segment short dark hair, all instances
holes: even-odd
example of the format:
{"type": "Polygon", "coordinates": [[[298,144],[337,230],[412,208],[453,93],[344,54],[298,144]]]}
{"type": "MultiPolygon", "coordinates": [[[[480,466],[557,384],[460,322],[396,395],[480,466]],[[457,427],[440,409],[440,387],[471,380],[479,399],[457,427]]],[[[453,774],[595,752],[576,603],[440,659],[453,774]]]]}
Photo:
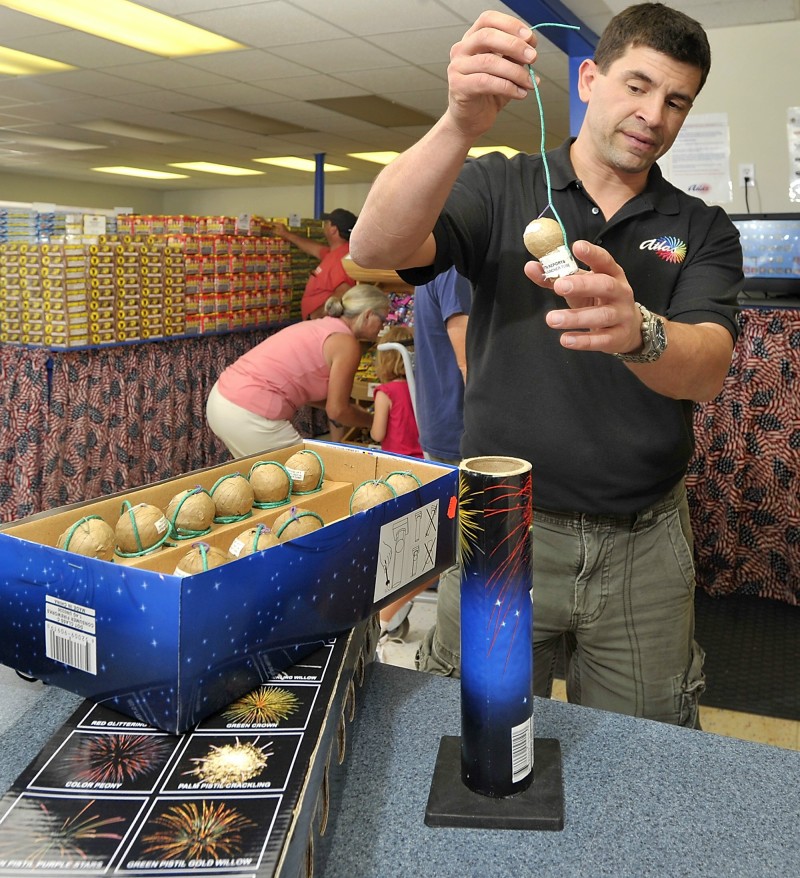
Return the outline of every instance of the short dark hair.
{"type": "Polygon", "coordinates": [[[623,56],[629,47],[644,46],[669,56],[677,61],[697,67],[701,74],[698,95],[706,81],[711,66],[711,52],[706,33],[699,23],[685,14],[660,3],[642,3],[627,8],[613,17],[603,32],[595,50],[594,61],[601,73],[605,74],[613,63],[623,56]]]}

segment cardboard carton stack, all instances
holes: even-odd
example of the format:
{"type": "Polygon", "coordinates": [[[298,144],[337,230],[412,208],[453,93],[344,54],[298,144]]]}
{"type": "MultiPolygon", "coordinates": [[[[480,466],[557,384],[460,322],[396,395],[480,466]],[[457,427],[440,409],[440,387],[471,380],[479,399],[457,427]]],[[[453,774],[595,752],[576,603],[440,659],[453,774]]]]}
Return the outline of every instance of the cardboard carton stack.
{"type": "Polygon", "coordinates": [[[184,278],[184,298],[186,310],[185,333],[191,335],[284,325],[291,322],[292,282],[292,266],[288,243],[279,238],[267,236],[268,221],[249,215],[238,217],[211,216],[203,217],[183,215],[169,216],[122,215],[118,218],[119,228],[125,228],[134,238],[144,236],[148,241],[161,240],[181,258],[174,260],[173,273],[179,266],[184,278]]]}

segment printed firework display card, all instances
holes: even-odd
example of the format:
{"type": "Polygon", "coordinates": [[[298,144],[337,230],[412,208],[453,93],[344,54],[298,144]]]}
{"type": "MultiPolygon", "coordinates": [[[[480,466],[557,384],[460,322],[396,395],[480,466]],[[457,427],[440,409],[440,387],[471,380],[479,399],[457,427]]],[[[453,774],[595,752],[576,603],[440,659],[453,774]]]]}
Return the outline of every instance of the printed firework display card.
{"type": "MultiPolygon", "coordinates": [[[[211,875],[244,878],[298,874],[309,849],[308,838],[318,820],[318,804],[327,809],[328,766],[323,763],[332,746],[356,681],[363,684],[366,656],[365,624],[347,635],[327,643],[303,660],[240,698],[181,736],[172,735],[87,701],[80,706],[0,801],[0,876],[41,875],[211,875]]],[[[355,702],[349,703],[350,719],[354,717],[355,702]]]]}

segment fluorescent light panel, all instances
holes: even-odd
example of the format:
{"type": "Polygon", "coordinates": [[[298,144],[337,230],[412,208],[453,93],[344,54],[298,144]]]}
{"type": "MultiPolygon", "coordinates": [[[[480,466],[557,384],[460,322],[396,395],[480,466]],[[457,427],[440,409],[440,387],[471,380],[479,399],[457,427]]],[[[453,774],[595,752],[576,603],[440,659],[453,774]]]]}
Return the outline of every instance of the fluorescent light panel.
{"type": "Polygon", "coordinates": [[[107,167],[95,167],[90,170],[104,173],[161,180],[164,179],[187,179],[188,175],[130,167],[120,166],[111,166],[107,167]]]}
{"type": "Polygon", "coordinates": [[[112,41],[166,57],[188,56],[243,49],[243,45],[200,28],[126,0],[0,0],[0,5],[112,41]]]}
{"type": "Polygon", "coordinates": [[[19,51],[4,47],[0,47],[0,74],[17,76],[22,75],[32,75],[73,70],[78,69],[71,65],[43,57],[19,51]]]}
{"type": "Polygon", "coordinates": [[[170,162],[169,166],[190,170],[200,171],[206,173],[233,176],[264,175],[262,171],[255,169],[244,168],[209,162],[170,162]]]}
{"type": "Polygon", "coordinates": [[[348,153],[348,156],[361,160],[375,163],[383,165],[388,165],[400,154],[395,151],[375,151],[373,152],[368,152],[348,153]]]}
{"type": "MultiPolygon", "coordinates": [[[[253,161],[289,169],[314,173],[317,169],[315,161],[298,157],[290,156],[284,156],[282,157],[256,158],[253,161]]],[[[346,171],[348,168],[334,164],[324,163],[324,172],[346,171]]]]}

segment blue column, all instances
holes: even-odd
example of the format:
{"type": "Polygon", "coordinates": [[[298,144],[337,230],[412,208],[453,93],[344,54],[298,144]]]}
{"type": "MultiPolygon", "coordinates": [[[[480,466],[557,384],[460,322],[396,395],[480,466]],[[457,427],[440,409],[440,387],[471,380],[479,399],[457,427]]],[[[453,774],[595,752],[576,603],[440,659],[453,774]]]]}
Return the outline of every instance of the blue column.
{"type": "Polygon", "coordinates": [[[325,153],[316,153],[315,158],[316,168],[315,172],[314,195],[314,218],[321,219],[324,209],[324,175],[325,153]]]}
{"type": "Polygon", "coordinates": [[[563,50],[569,57],[570,134],[577,135],[583,119],[585,107],[579,97],[577,87],[579,66],[584,59],[592,57],[599,37],[558,0],[506,0],[506,4],[514,13],[531,26],[547,22],[577,25],[581,30],[554,27],[541,30],[547,39],[563,50]]]}

